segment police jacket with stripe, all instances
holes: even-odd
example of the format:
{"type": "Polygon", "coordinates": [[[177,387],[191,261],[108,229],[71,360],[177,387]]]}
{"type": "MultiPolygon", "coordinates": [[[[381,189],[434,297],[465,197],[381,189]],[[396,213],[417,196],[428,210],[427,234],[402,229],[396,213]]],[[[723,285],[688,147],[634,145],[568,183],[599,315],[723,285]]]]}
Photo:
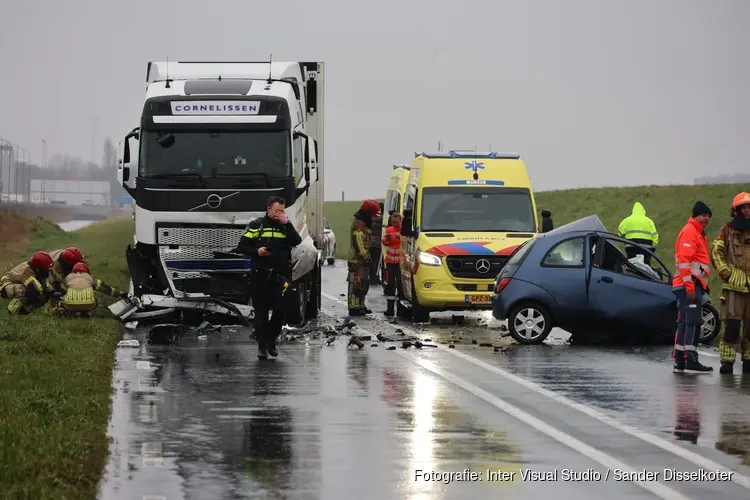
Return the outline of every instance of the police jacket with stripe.
{"type": "Polygon", "coordinates": [[[303,241],[290,220],[285,225],[264,215],[250,222],[246,228],[237,248],[240,253],[251,257],[253,269],[269,269],[274,270],[290,279],[291,277],[292,267],[291,250],[303,241]],[[264,247],[272,254],[264,257],[258,256],[258,250],[264,247]]]}

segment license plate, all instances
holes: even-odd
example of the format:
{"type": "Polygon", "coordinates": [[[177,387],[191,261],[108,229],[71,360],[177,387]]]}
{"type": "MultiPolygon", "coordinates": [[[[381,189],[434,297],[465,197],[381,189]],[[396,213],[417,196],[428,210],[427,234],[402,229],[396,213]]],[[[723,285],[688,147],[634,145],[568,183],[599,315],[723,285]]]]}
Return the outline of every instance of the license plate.
{"type": "Polygon", "coordinates": [[[465,295],[465,303],[480,304],[491,304],[491,295],[465,295]]]}

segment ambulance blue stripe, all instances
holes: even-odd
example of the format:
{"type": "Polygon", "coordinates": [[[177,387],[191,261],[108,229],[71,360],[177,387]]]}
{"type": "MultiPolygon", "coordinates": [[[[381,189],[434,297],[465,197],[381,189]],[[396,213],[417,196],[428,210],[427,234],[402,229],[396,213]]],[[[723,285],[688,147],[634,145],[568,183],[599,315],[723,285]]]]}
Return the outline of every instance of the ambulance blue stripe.
{"type": "Polygon", "coordinates": [[[447,185],[481,185],[500,186],[504,186],[504,181],[488,180],[471,181],[467,180],[449,180],[447,185]]]}
{"type": "Polygon", "coordinates": [[[474,242],[460,242],[449,244],[452,246],[460,249],[470,253],[474,255],[494,255],[494,252],[485,246],[474,242]]]}

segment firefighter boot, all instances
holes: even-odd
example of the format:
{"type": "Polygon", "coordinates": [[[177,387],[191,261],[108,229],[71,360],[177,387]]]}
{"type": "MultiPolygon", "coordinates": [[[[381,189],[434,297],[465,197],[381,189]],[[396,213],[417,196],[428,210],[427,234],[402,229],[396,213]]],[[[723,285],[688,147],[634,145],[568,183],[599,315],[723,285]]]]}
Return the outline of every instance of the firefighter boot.
{"type": "Polygon", "coordinates": [[[384,314],[387,317],[393,317],[395,314],[395,300],[389,299],[387,302],[387,309],[384,314]]]}
{"type": "MultiPolygon", "coordinates": [[[[732,374],[733,372],[733,363],[730,361],[721,361],[721,365],[719,370],[720,374],[732,374]]],[[[743,364],[743,368],[744,370],[744,366],[743,364]]]]}

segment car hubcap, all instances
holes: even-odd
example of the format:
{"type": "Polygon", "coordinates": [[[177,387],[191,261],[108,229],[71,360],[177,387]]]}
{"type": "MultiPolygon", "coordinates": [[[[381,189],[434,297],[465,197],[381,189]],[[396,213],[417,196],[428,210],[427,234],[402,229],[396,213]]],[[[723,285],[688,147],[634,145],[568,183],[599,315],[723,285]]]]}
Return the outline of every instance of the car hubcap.
{"type": "Polygon", "coordinates": [[[546,326],[544,316],[538,310],[531,308],[525,308],[518,313],[514,319],[514,326],[516,331],[525,338],[531,340],[538,337],[543,333],[546,326]]]}
{"type": "Polygon", "coordinates": [[[716,318],[712,311],[706,308],[702,309],[702,315],[703,323],[701,331],[703,336],[705,337],[709,335],[714,331],[716,324],[716,318]]]}

